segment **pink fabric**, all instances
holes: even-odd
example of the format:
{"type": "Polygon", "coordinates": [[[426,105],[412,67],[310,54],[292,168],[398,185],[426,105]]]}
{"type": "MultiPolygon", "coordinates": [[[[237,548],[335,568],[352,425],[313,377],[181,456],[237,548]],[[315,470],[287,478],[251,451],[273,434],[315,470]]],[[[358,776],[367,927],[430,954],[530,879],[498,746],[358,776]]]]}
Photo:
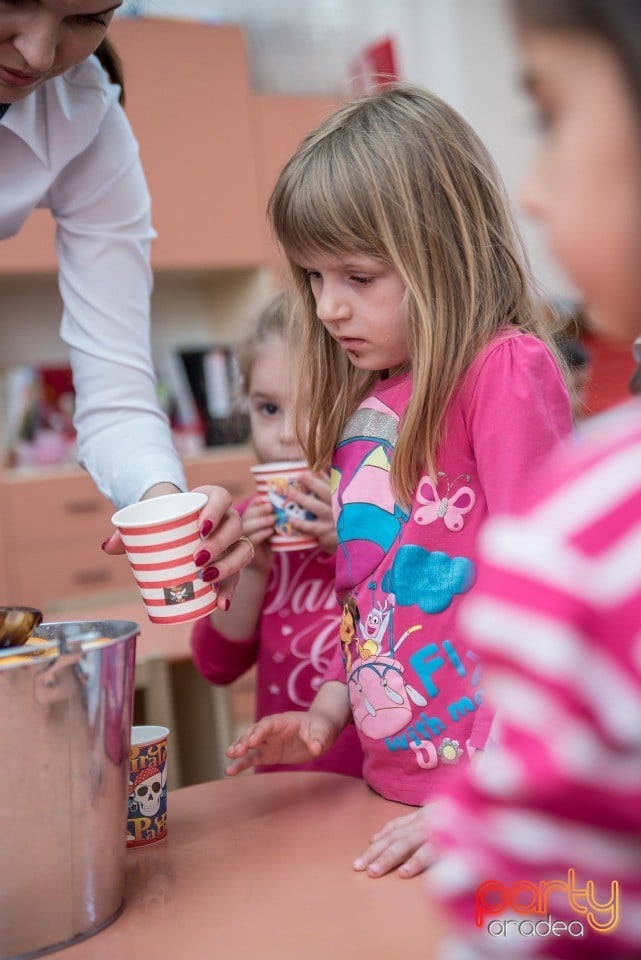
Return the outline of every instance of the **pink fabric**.
{"type": "MultiPolygon", "coordinates": [[[[211,683],[225,685],[234,681],[257,663],[257,691],[256,718],[291,710],[306,710],[316,694],[326,667],[338,642],[339,609],[334,591],[334,557],[318,549],[275,554],[257,633],[241,643],[226,640],[205,617],[196,623],[192,635],[193,660],[198,670],[211,683]]],[[[259,770],[298,769],[321,770],[361,777],[362,751],[354,728],[351,724],[342,733],[329,752],[316,760],[302,765],[264,766],[259,770]]],[[[246,503],[239,508],[243,513],[246,503]]]]}
{"type": "Polygon", "coordinates": [[[482,558],[477,585],[462,607],[463,636],[483,655],[487,692],[497,707],[496,730],[475,776],[462,777],[443,804],[442,820],[433,837],[441,849],[441,860],[430,872],[432,890],[452,912],[461,942],[451,946],[455,956],[481,958],[506,957],[504,936],[492,936],[487,923],[516,916],[512,912],[485,916],[480,927],[474,925],[475,891],[479,885],[493,879],[508,889],[516,882],[568,881],[569,870],[576,871],[575,889],[594,881],[597,900],[604,904],[612,895],[612,882],[620,883],[617,909],[595,911],[598,922],[615,922],[609,933],[598,933],[560,887],[544,911],[558,921],[583,923],[584,937],[515,936],[508,956],[621,960],[639,956],[641,904],[641,404],[636,400],[607,418],[609,438],[600,428],[540,483],[528,509],[490,523],[482,538],[482,558]]]}
{"type": "Polygon", "coordinates": [[[524,501],[534,470],[571,430],[570,399],[555,362],[546,347],[534,337],[506,331],[478,355],[451,403],[438,456],[439,477],[435,485],[425,474],[409,512],[389,506],[390,498],[379,495],[383,481],[389,491],[389,472],[398,421],[403,416],[412,390],[411,376],[379,381],[371,396],[348,421],[333,460],[334,504],[339,541],[336,559],[336,584],[339,597],[358,607],[356,623],[344,620],[342,660],[337,654],[325,678],[346,681],[365,756],[363,775],[370,786],[387,798],[418,805],[434,798],[475,748],[484,746],[491,718],[484,707],[479,660],[471,644],[459,642],[454,628],[459,605],[475,580],[478,534],[488,515],[506,511],[524,501]]]}

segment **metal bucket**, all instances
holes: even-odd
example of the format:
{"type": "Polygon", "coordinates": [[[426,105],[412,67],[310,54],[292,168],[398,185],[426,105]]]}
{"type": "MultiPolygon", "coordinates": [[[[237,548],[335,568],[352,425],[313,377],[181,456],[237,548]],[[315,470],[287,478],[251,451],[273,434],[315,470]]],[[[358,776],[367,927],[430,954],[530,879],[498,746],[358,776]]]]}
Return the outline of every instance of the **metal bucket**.
{"type": "Polygon", "coordinates": [[[0,959],[35,957],[89,937],[113,921],[123,909],[125,869],[128,765],[134,687],[135,643],[140,627],[134,622],[109,620],[42,624],[32,635],[47,642],[45,655],[0,663],[0,959]]]}

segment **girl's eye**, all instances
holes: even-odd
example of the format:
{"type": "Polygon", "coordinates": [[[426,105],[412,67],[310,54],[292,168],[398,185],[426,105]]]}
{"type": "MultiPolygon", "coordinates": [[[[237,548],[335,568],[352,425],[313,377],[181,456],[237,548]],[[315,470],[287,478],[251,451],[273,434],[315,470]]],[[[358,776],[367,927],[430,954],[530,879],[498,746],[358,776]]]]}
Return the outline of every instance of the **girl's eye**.
{"type": "Polygon", "coordinates": [[[92,26],[107,27],[108,23],[103,14],[87,14],[85,15],[76,15],[73,19],[82,26],[92,26]]]}
{"type": "Polygon", "coordinates": [[[272,403],[263,403],[260,408],[260,412],[270,417],[274,416],[278,413],[279,409],[277,405],[272,403]]]}
{"type": "Polygon", "coordinates": [[[355,282],[362,285],[367,285],[373,282],[374,278],[369,276],[354,275],[350,278],[355,282]]]}

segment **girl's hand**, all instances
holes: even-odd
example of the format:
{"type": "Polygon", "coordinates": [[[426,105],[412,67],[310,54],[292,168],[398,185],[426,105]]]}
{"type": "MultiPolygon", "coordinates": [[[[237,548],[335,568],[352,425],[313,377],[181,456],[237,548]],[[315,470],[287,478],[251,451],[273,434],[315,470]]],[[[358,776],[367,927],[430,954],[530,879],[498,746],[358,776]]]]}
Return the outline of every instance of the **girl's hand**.
{"type": "Polygon", "coordinates": [[[288,497],[315,516],[317,520],[313,521],[290,517],[289,521],[294,528],[309,535],[314,536],[327,553],[335,553],[337,546],[337,537],[335,523],[332,508],[329,478],[325,474],[308,472],[303,477],[303,481],[309,492],[304,493],[291,487],[288,492],[288,497]]]}
{"type": "MultiPolygon", "coordinates": [[[[239,539],[243,534],[242,524],[237,511],[233,508],[231,495],[222,487],[204,485],[193,489],[207,495],[208,501],[201,510],[199,521],[201,542],[196,549],[194,559],[197,565],[207,576],[207,582],[218,581],[218,602],[222,610],[229,608],[235,589],[239,571],[252,560],[252,549],[246,542],[239,539]]],[[[112,555],[125,553],[120,534],[117,530],[102,545],[102,549],[108,554],[112,555]]],[[[143,499],[179,491],[170,484],[158,484],[145,493],[143,499]]]]}
{"type": "Polygon", "coordinates": [[[227,749],[226,754],[233,762],[228,765],[225,771],[227,775],[234,775],[255,765],[301,763],[311,760],[325,752],[333,743],[337,734],[327,717],[309,712],[290,711],[263,718],[243,731],[227,749]]]}
{"type": "Polygon", "coordinates": [[[274,559],[274,554],[268,544],[268,540],[275,533],[275,517],[271,505],[256,494],[248,505],[242,517],[243,534],[250,539],[254,547],[255,555],[249,566],[253,569],[262,572],[267,572],[271,569],[274,559]]]}
{"type": "Polygon", "coordinates": [[[425,871],[432,861],[433,857],[432,847],[427,838],[430,819],[429,807],[424,807],[407,815],[388,821],[371,839],[370,844],[365,853],[354,861],[353,868],[358,871],[366,871],[371,878],[380,877],[398,867],[399,876],[405,878],[414,877],[425,871]]]}

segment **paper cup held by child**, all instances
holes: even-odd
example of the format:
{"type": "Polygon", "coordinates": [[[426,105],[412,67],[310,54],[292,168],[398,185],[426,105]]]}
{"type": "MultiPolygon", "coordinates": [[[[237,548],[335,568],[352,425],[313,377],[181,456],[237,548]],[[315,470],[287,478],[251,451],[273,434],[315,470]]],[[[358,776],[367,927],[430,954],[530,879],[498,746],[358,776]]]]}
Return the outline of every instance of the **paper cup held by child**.
{"type": "Polygon", "coordinates": [[[290,499],[288,494],[291,489],[306,490],[300,479],[309,468],[305,461],[290,462],[284,461],[255,465],[250,468],[255,480],[258,493],[270,502],[275,516],[275,534],[269,539],[269,546],[276,552],[310,549],[317,546],[317,540],[313,537],[294,529],[290,522],[291,517],[297,517],[308,520],[316,520],[314,516],[290,499]]]}
{"type": "Polygon", "coordinates": [[[169,733],[168,727],[144,725],[131,727],[131,740],[129,770],[128,810],[126,839],[127,847],[136,847],[148,845],[164,839],[167,834],[167,740],[169,733]]]}
{"type": "Polygon", "coordinates": [[[216,609],[216,592],[213,585],[200,580],[193,556],[199,541],[199,514],[207,499],[204,493],[191,492],[172,494],[138,502],[120,510],[113,515],[112,522],[120,532],[127,555],[150,620],[155,623],[174,624],[201,618],[216,609]]]}

